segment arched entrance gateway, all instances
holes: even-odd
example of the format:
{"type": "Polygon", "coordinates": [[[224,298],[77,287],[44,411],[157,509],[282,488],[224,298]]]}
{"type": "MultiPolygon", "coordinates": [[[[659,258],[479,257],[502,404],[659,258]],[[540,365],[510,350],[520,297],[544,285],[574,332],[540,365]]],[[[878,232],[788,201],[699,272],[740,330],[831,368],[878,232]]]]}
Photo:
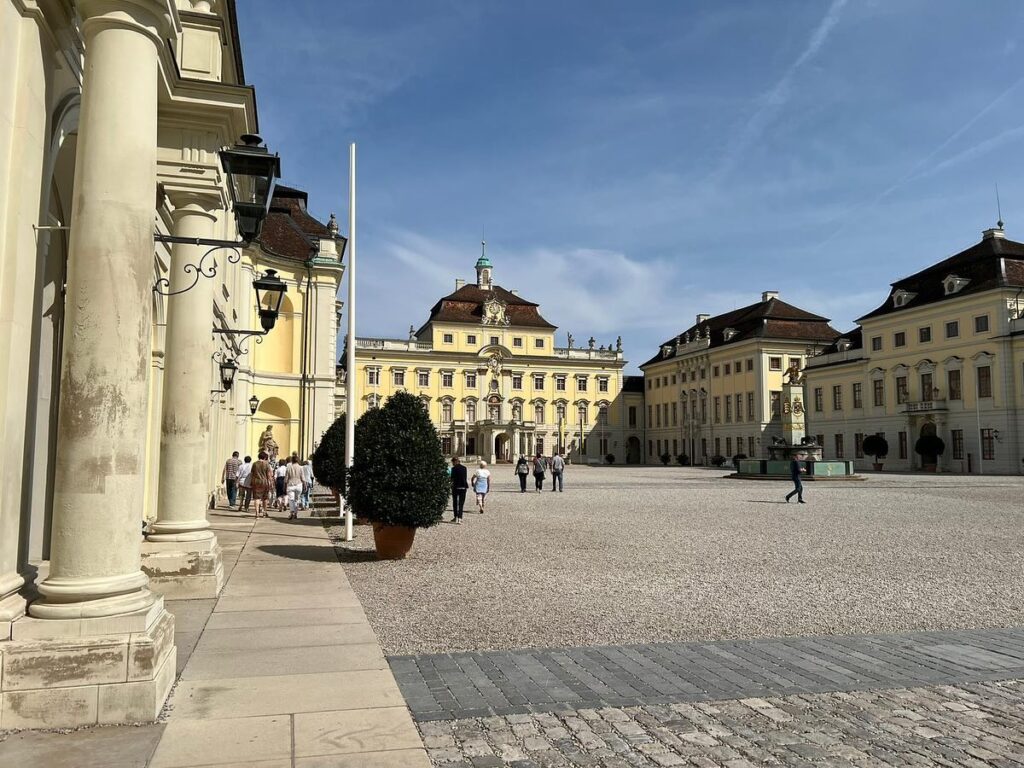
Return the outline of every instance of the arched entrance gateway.
{"type": "Polygon", "coordinates": [[[635,436],[631,436],[627,441],[626,463],[630,464],[641,463],[641,444],[639,439],[635,436]]]}

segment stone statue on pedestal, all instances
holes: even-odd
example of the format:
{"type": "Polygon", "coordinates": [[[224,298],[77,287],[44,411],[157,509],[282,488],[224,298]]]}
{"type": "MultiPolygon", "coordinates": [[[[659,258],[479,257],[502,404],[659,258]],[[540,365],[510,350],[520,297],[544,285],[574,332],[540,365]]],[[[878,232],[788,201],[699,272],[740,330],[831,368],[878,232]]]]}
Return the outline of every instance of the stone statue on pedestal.
{"type": "Polygon", "coordinates": [[[265,430],[261,435],[259,439],[259,451],[267,453],[269,460],[274,461],[277,457],[279,451],[279,447],[272,434],[272,425],[268,425],[265,430]]]}

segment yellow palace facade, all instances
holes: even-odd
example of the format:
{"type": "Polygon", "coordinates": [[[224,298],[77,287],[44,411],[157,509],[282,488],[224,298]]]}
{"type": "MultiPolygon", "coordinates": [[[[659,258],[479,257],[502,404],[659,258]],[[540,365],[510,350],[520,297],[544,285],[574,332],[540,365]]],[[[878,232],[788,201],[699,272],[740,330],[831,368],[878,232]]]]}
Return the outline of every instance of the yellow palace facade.
{"type": "Polygon", "coordinates": [[[445,455],[491,461],[514,461],[518,456],[562,450],[571,462],[604,463],[610,454],[618,462],[639,461],[643,431],[641,399],[623,392],[624,357],[621,342],[599,346],[593,338],[578,348],[570,335],[566,347],[556,347],[555,327],[541,316],[538,305],[493,283],[493,265],[485,254],[475,263],[476,282],[456,281],[455,291],[435,303],[426,322],[417,330],[411,326],[408,339],[355,338],[357,416],[381,403],[395,391],[408,391],[421,397],[437,429],[445,455]]]}

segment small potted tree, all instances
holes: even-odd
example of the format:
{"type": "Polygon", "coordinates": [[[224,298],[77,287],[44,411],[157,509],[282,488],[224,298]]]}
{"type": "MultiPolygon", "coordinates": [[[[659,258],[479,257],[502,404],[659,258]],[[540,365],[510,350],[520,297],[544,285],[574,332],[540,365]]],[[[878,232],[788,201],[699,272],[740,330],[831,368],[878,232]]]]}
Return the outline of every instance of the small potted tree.
{"type": "Polygon", "coordinates": [[[938,457],[943,454],[945,447],[944,441],[936,435],[932,434],[925,434],[918,439],[915,445],[915,452],[921,456],[922,465],[922,469],[927,472],[937,472],[938,457]]]}
{"type": "Polygon", "coordinates": [[[665,451],[660,454],[659,458],[664,466],[668,466],[671,460],[671,454],[667,451],[665,451]]]}
{"type": "Polygon", "coordinates": [[[310,457],[315,477],[319,484],[331,489],[336,502],[345,489],[346,416],[343,412],[332,424],[323,435],[319,444],[310,457]]]}
{"type": "Polygon", "coordinates": [[[676,456],[677,463],[681,466],[690,466],[690,459],[688,455],[684,453],[681,453],[676,456]]]}
{"type": "Polygon", "coordinates": [[[377,554],[380,559],[403,559],[412,547],[416,529],[430,527],[440,522],[450,494],[450,482],[437,433],[421,401],[411,393],[397,392],[388,399],[383,407],[370,409],[357,422],[353,465],[347,476],[348,500],[357,514],[372,523],[377,554]]]}
{"type": "Polygon", "coordinates": [[[614,464],[615,460],[615,455],[612,453],[608,453],[605,457],[606,463],[610,465],[614,464]]]}
{"type": "Polygon", "coordinates": [[[873,457],[873,469],[876,471],[882,471],[883,467],[883,462],[887,455],[889,445],[883,436],[876,434],[870,434],[863,439],[862,449],[865,454],[873,457]]]}

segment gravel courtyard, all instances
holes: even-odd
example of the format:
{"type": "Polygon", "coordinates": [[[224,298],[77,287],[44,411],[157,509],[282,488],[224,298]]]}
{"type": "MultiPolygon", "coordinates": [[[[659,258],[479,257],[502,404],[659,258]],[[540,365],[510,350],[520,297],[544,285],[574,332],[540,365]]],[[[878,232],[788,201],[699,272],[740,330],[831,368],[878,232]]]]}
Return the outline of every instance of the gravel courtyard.
{"type": "Polygon", "coordinates": [[[357,526],[355,542],[341,545],[345,570],[388,654],[530,647],[574,646],[795,635],[892,632],[905,630],[1013,626],[1024,624],[1024,508],[1021,478],[871,474],[863,483],[806,483],[808,505],[782,504],[788,483],[723,479],[724,472],[672,467],[568,468],[565,493],[520,494],[510,466],[497,466],[486,515],[477,515],[468,502],[464,525],[443,524],[418,533],[410,558],[400,562],[376,562],[370,528],[357,526]]]}

